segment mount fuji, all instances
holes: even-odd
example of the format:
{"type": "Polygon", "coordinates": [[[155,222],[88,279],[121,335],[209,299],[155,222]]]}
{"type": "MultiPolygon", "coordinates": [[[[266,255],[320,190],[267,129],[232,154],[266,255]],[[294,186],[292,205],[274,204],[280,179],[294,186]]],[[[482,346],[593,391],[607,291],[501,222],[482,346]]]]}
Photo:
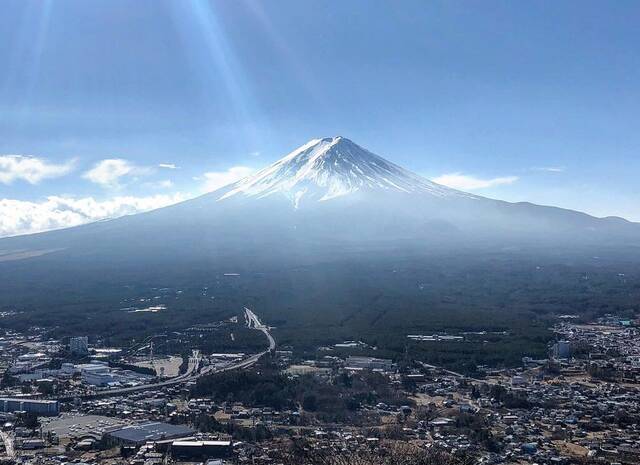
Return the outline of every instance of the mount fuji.
{"type": "Polygon", "coordinates": [[[579,312],[590,309],[628,308],[636,300],[631,292],[640,261],[640,225],[616,218],[597,218],[574,211],[525,203],[510,203],[473,195],[434,183],[358,146],[345,137],[314,139],[271,165],[246,178],[195,199],[150,212],[72,228],[0,240],[0,310],[13,316],[2,321],[22,330],[33,326],[58,328],[60,333],[130,338],[228,318],[235,309],[255,306],[263,317],[278,327],[280,341],[308,348],[367,336],[391,347],[405,347],[406,336],[418,330],[435,331],[434,324],[482,330],[490,323],[500,330],[520,331],[513,344],[536,345],[525,329],[540,311],[579,312]],[[162,302],[167,308],[159,313],[129,313],[123,310],[136,302],[162,302]]]}
{"type": "Polygon", "coordinates": [[[426,193],[439,197],[469,195],[434,183],[402,168],[366,150],[345,138],[339,136],[334,138],[314,139],[297,149],[278,161],[255,174],[236,183],[219,199],[223,200],[237,196],[260,198],[281,194],[291,200],[297,208],[302,200],[324,201],[362,191],[380,191],[422,194],[426,193]]]}
{"type": "Polygon", "coordinates": [[[95,267],[103,263],[187,262],[194,260],[229,263],[290,260],[298,257],[307,262],[326,259],[346,253],[416,253],[504,250],[564,250],[578,248],[618,248],[640,246],[640,225],[617,218],[596,218],[580,212],[525,203],[510,203],[474,195],[437,184],[370,152],[344,137],[331,137],[310,141],[271,165],[244,179],[197,198],[150,212],[62,230],[0,240],[0,264],[28,258],[29,263],[42,259],[67,263],[90,260],[95,267]]]}

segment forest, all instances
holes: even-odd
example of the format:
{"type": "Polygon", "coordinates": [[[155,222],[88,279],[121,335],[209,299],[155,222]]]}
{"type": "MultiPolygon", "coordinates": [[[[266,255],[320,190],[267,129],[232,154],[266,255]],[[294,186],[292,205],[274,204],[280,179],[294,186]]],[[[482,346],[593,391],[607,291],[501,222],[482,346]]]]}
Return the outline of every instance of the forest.
{"type": "MultiPolygon", "coordinates": [[[[197,263],[186,266],[160,266],[118,269],[69,268],[64,276],[47,267],[46,261],[34,268],[13,263],[16,278],[0,282],[0,309],[6,316],[0,319],[0,327],[24,331],[34,326],[47,328],[53,338],[88,334],[96,344],[124,346],[150,335],[180,331],[241,315],[244,305],[251,308],[270,326],[280,348],[290,348],[300,356],[316,356],[318,348],[349,340],[360,340],[375,349],[375,356],[400,359],[408,352],[413,358],[467,372],[473,371],[477,365],[517,366],[523,356],[544,357],[552,326],[559,315],[573,314],[585,319],[609,313],[632,316],[640,306],[640,275],[634,262],[622,258],[544,256],[497,254],[466,256],[462,255],[402,256],[352,256],[311,264],[278,263],[256,269],[197,263]],[[408,334],[457,334],[485,331],[504,335],[467,339],[463,342],[418,342],[407,339],[408,334]],[[132,311],[160,305],[160,311],[132,311]],[[32,280],[23,280],[28,267],[32,280]],[[228,276],[229,268],[238,272],[228,276]]],[[[210,342],[210,350],[224,350],[224,339],[210,342]]],[[[248,349],[261,345],[260,333],[254,343],[245,338],[248,349]]]]}

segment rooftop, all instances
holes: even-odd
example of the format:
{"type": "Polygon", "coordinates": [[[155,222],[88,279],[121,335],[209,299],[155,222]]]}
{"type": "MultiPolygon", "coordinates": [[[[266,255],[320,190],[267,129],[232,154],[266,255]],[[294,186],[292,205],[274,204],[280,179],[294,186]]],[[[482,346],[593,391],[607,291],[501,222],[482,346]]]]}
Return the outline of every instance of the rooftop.
{"type": "Polygon", "coordinates": [[[156,441],[166,439],[188,436],[194,433],[194,430],[183,425],[176,425],[158,422],[151,422],[147,423],[128,426],[109,432],[109,436],[124,441],[129,442],[142,443],[148,441],[156,441]]]}

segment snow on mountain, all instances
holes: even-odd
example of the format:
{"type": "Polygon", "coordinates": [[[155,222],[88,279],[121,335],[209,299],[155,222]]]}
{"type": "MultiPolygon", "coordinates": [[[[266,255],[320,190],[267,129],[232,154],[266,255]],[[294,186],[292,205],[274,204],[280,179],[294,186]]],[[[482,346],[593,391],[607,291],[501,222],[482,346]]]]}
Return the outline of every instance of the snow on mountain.
{"type": "MultiPolygon", "coordinates": [[[[397,166],[341,137],[313,140],[256,174],[200,197],[149,212],[63,230],[0,240],[0,249],[18,258],[32,260],[40,254],[46,254],[51,264],[59,255],[61,263],[77,262],[118,266],[125,264],[156,263],[158,259],[202,264],[226,261],[235,265],[261,260],[270,266],[297,257],[305,263],[341,256],[341,252],[387,254],[425,252],[508,250],[520,251],[530,247],[563,253],[568,248],[592,250],[605,247],[619,250],[630,247],[640,251],[640,226],[622,220],[600,219],[579,212],[527,203],[511,203],[469,194],[439,185],[397,166]]],[[[7,260],[5,252],[0,261],[7,260]]]]}
{"type": "Polygon", "coordinates": [[[231,185],[218,200],[223,200],[238,196],[261,198],[279,194],[289,198],[297,209],[302,200],[324,201],[360,191],[392,191],[406,193],[426,193],[439,197],[458,196],[473,197],[472,195],[437,184],[402,168],[366,150],[348,139],[339,136],[334,138],[315,139],[298,148],[280,160],[252,175],[231,185]]]}

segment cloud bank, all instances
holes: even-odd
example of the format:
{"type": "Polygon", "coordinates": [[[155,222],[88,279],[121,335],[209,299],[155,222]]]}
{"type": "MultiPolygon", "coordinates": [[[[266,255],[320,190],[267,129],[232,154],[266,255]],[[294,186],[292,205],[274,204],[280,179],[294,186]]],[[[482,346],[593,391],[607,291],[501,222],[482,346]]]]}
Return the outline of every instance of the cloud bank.
{"type": "Polygon", "coordinates": [[[254,169],[244,166],[234,166],[225,171],[211,172],[203,173],[205,174],[201,177],[195,179],[199,181],[203,181],[203,185],[202,190],[205,192],[210,192],[248,176],[254,172],[254,169]]]}
{"type": "Polygon", "coordinates": [[[467,191],[472,190],[476,190],[489,188],[501,185],[507,185],[512,184],[519,179],[517,176],[495,177],[497,178],[483,179],[470,175],[466,175],[459,173],[450,173],[434,178],[433,181],[451,188],[463,190],[467,191]]]}
{"type": "Polygon", "coordinates": [[[123,159],[106,159],[99,162],[82,176],[92,182],[107,188],[116,188],[120,186],[120,179],[126,176],[139,176],[149,174],[150,172],[149,168],[139,167],[127,160],[123,159]]]}
{"type": "Polygon", "coordinates": [[[94,221],[113,218],[151,210],[173,204],[187,199],[183,194],[159,195],[143,197],[121,196],[100,202],[92,197],[79,198],[52,196],[41,202],[35,202],[7,199],[0,199],[0,237],[38,232],[75,226],[94,221]]]}
{"type": "Polygon", "coordinates": [[[63,164],[56,164],[50,163],[41,158],[31,156],[17,155],[0,155],[0,183],[6,184],[10,184],[17,180],[22,180],[34,185],[45,179],[59,177],[68,174],[74,168],[75,160],[69,161],[63,164]]]}
{"type": "MultiPolygon", "coordinates": [[[[41,201],[29,201],[5,198],[0,200],[0,237],[20,235],[76,226],[91,222],[143,212],[167,206],[194,197],[193,193],[180,192],[145,196],[130,196],[122,195],[99,201],[93,197],[81,197],[52,195],[41,201]]],[[[119,188],[125,186],[124,178],[134,178],[154,173],[153,168],[138,166],[124,159],[105,159],[95,164],[90,170],[83,173],[82,177],[105,188],[119,188]]],[[[15,179],[23,179],[34,184],[47,177],[65,174],[71,167],[47,164],[43,160],[29,158],[25,162],[20,156],[18,160],[11,160],[11,177],[7,174],[8,170],[0,171],[0,182],[10,182],[15,179]],[[14,167],[26,162],[27,166],[14,167]]],[[[254,172],[252,168],[241,166],[235,166],[223,171],[210,171],[196,178],[200,183],[200,192],[209,192],[236,181],[254,172]]],[[[170,179],[145,182],[143,186],[150,189],[169,189],[175,186],[170,179]]],[[[177,169],[176,165],[164,164],[158,168],[177,169]]],[[[0,169],[7,165],[0,164],[0,169]]]]}

